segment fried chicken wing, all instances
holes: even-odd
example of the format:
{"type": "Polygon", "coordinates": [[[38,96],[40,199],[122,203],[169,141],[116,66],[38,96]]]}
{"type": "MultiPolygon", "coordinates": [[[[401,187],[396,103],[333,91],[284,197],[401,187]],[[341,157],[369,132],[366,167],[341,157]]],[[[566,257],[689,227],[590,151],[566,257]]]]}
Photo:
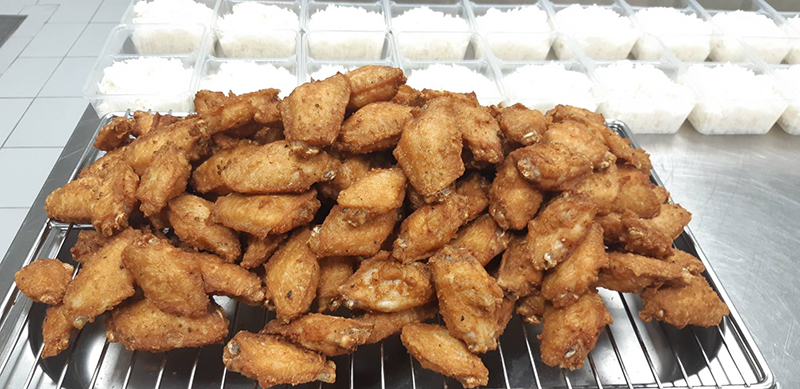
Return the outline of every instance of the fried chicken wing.
{"type": "Polygon", "coordinates": [[[398,89],[397,94],[392,98],[391,102],[393,103],[410,107],[421,107],[425,105],[425,101],[422,97],[421,92],[407,85],[401,85],[398,89]]]}
{"type": "Polygon", "coordinates": [[[336,164],[330,156],[324,152],[302,158],[292,152],[288,141],[278,141],[259,146],[243,146],[218,152],[195,169],[192,178],[192,186],[201,193],[209,193],[226,194],[232,191],[248,194],[301,193],[309,190],[314,183],[332,179],[335,175],[336,164]]]}
{"type": "Polygon", "coordinates": [[[503,252],[508,246],[511,235],[499,227],[489,214],[485,214],[460,229],[455,238],[448,244],[455,248],[463,248],[469,250],[482,266],[486,266],[491,260],[503,252]]]}
{"type": "Polygon", "coordinates": [[[539,142],[547,130],[547,123],[544,116],[540,111],[530,109],[518,103],[511,106],[501,108],[496,118],[499,124],[500,129],[506,138],[522,145],[527,146],[539,142]]]}
{"type": "Polygon", "coordinates": [[[488,370],[479,357],[471,353],[464,343],[451,335],[445,327],[437,325],[417,323],[406,325],[402,330],[401,339],[408,352],[418,360],[423,367],[457,379],[466,388],[472,388],[488,384],[488,370]]]}
{"type": "Polygon", "coordinates": [[[441,314],[451,334],[465,342],[470,350],[475,353],[484,353],[497,347],[497,317],[503,301],[503,291],[475,258],[466,249],[457,249],[447,246],[429,260],[441,314]]]}
{"type": "Polygon", "coordinates": [[[402,222],[399,234],[393,245],[392,256],[401,262],[408,263],[428,258],[445,245],[456,235],[459,228],[466,220],[469,215],[467,207],[468,198],[457,193],[449,196],[441,203],[423,206],[412,213],[402,222]]]}
{"type": "Polygon", "coordinates": [[[328,361],[321,355],[285,341],[274,335],[258,334],[242,331],[236,334],[224,348],[222,358],[225,365],[230,371],[237,372],[249,378],[257,380],[260,386],[264,388],[286,384],[296,385],[314,381],[320,381],[328,383],[334,383],[336,378],[336,368],[334,362],[328,361]]]}
{"type": "Polygon", "coordinates": [[[325,197],[332,200],[336,200],[341,191],[348,188],[353,184],[365,176],[371,169],[376,167],[374,161],[366,155],[351,154],[349,155],[341,156],[341,162],[337,159],[332,159],[332,165],[336,165],[335,171],[336,171],[335,177],[331,181],[317,183],[317,186],[321,194],[325,197]]]}
{"type": "Polygon", "coordinates": [[[245,238],[246,246],[242,259],[239,265],[244,268],[249,269],[255,268],[260,266],[266,262],[272,254],[276,251],[278,247],[286,238],[288,234],[272,235],[268,235],[264,240],[248,234],[245,238]]]}
{"type": "Polygon", "coordinates": [[[221,224],[231,229],[248,233],[262,239],[268,236],[285,233],[299,226],[307,224],[312,221],[321,204],[317,198],[317,191],[313,189],[303,194],[261,195],[243,195],[234,193],[218,198],[213,207],[211,215],[213,221],[221,224]]]}
{"type": "Polygon", "coordinates": [[[616,162],[616,157],[605,144],[604,139],[580,124],[572,121],[550,124],[547,131],[544,135],[543,142],[549,144],[559,144],[565,146],[571,153],[582,156],[589,160],[593,168],[598,169],[605,169],[612,165],[616,162]]]}
{"type": "Polygon", "coordinates": [[[619,193],[612,205],[611,212],[622,213],[630,211],[642,218],[652,218],[658,214],[662,203],[661,199],[653,189],[655,185],[651,184],[648,176],[644,174],[632,167],[623,166],[618,169],[619,193]]]}
{"type": "Polygon", "coordinates": [[[320,278],[317,289],[317,312],[334,311],[341,305],[341,295],[339,291],[342,285],[344,285],[354,272],[353,265],[354,261],[354,257],[343,257],[333,257],[323,258],[319,260],[320,268],[320,278]]]}
{"type": "Polygon", "coordinates": [[[63,301],[66,317],[75,328],[80,329],[88,322],[93,322],[95,318],[104,312],[113,308],[134,294],[134,282],[130,272],[123,266],[122,251],[142,236],[140,231],[128,228],[115,236],[101,248],[84,259],[83,266],[67,288],[63,301]]]}
{"type": "Polygon", "coordinates": [[[525,237],[512,237],[507,250],[503,254],[497,274],[497,283],[507,294],[515,298],[519,298],[530,294],[541,285],[543,274],[541,270],[536,270],[528,255],[529,248],[525,237]]]}
{"type": "Polygon", "coordinates": [[[349,110],[357,110],[372,103],[389,101],[393,99],[398,92],[399,88],[405,85],[406,77],[401,69],[386,66],[366,65],[348,72],[346,75],[350,82],[352,92],[350,98],[347,108],[349,110]]]}
{"type": "Polygon", "coordinates": [[[132,135],[138,137],[146,134],[152,131],[158,131],[174,123],[183,119],[183,118],[170,115],[163,115],[159,113],[152,113],[144,111],[135,111],[133,115],[134,125],[132,135]]]}
{"type": "Polygon", "coordinates": [[[207,90],[203,89],[196,92],[194,100],[195,109],[198,114],[202,116],[207,116],[226,103],[230,99],[223,92],[207,90]]]}
{"type": "Polygon", "coordinates": [[[70,250],[71,255],[73,260],[79,263],[83,264],[88,256],[101,248],[113,238],[104,235],[95,230],[81,230],[78,235],[78,238],[75,244],[70,250]]]}
{"type": "Polygon", "coordinates": [[[141,202],[140,209],[147,218],[159,213],[166,205],[168,201],[184,192],[191,174],[191,166],[184,152],[172,143],[169,143],[154,153],[153,163],[146,168],[136,191],[136,198],[141,202]]]}
{"type": "Polygon", "coordinates": [[[66,310],[63,305],[57,305],[48,307],[42,326],[43,346],[41,356],[43,358],[47,358],[55,356],[67,349],[71,337],[75,329],[66,315],[66,310]]]}
{"type": "Polygon", "coordinates": [[[294,320],[290,324],[285,324],[277,320],[270,321],[260,333],[266,334],[279,335],[309,350],[319,352],[327,356],[333,356],[351,353],[359,346],[366,343],[370,336],[373,325],[357,320],[341,317],[311,313],[294,320]]]}
{"type": "Polygon", "coordinates": [[[444,98],[450,99],[454,111],[456,124],[462,136],[463,142],[470,150],[475,160],[488,162],[494,164],[502,162],[504,158],[500,136],[500,127],[487,108],[480,105],[474,96],[452,95],[444,98]]]}
{"type": "Polygon", "coordinates": [[[391,149],[397,145],[403,130],[404,125],[413,118],[412,113],[413,108],[389,102],[376,102],[365,106],[357,111],[344,122],[336,142],[333,147],[338,150],[360,154],[391,149]]]}
{"type": "Polygon", "coordinates": [[[345,209],[338,205],[333,207],[321,226],[315,227],[309,243],[310,249],[321,258],[331,256],[368,256],[375,255],[392,232],[398,218],[398,210],[392,211],[372,218],[357,226],[347,221],[345,209]]]}
{"type": "Polygon", "coordinates": [[[535,219],[528,224],[528,233],[526,238],[529,242],[531,259],[535,268],[541,270],[553,268],[568,257],[589,231],[596,214],[596,209],[593,202],[589,198],[582,195],[563,194],[550,202],[535,219]]]}
{"type": "Polygon", "coordinates": [[[514,162],[513,157],[509,157],[501,164],[493,181],[489,193],[490,204],[489,211],[493,218],[501,228],[518,230],[526,228],[527,224],[535,215],[543,199],[543,194],[521,175],[514,162]]]}
{"type": "Polygon", "coordinates": [[[542,281],[541,295],[546,299],[552,302],[553,306],[560,308],[576,302],[580,296],[595,291],[592,287],[597,281],[600,269],[608,266],[609,261],[605,251],[602,228],[597,224],[593,224],[587,235],[567,260],[557,266],[546,274],[542,281]]]}
{"type": "Polygon", "coordinates": [[[426,264],[419,262],[408,264],[402,264],[389,258],[389,252],[382,251],[373,257],[362,262],[357,270],[340,289],[341,294],[346,306],[351,309],[362,309],[371,311],[390,312],[397,312],[420,306],[430,301],[434,295],[433,285],[431,279],[431,272],[426,264]]]}
{"type": "Polygon", "coordinates": [[[662,259],[666,262],[680,266],[684,270],[694,275],[699,275],[705,271],[705,267],[699,259],[692,255],[684,251],[677,249],[673,249],[672,254],[662,259]]]}
{"type": "Polygon", "coordinates": [[[265,281],[267,290],[266,305],[275,310],[278,319],[287,322],[299,316],[308,311],[315,297],[320,275],[320,268],[315,254],[309,249],[308,244],[311,234],[310,230],[304,228],[297,231],[284,243],[265,265],[266,275],[265,281]]]}
{"type": "Polygon", "coordinates": [[[620,181],[618,177],[618,170],[616,164],[611,164],[608,168],[593,173],[578,182],[572,191],[576,193],[581,193],[589,197],[596,204],[598,211],[598,215],[606,215],[612,212],[616,203],[617,198],[621,192],[620,181]]]}
{"type": "Polygon", "coordinates": [[[465,167],[461,158],[462,144],[462,137],[454,118],[455,114],[451,102],[447,99],[436,99],[428,104],[426,109],[416,118],[406,123],[399,142],[393,153],[414,188],[424,196],[433,196],[449,186],[464,173],[465,167]]]}
{"type": "Polygon", "coordinates": [[[589,352],[594,348],[598,338],[605,326],[612,323],[613,321],[602,300],[596,293],[590,293],[582,296],[573,304],[563,308],[556,308],[550,305],[546,306],[544,311],[542,332],[539,336],[542,361],[548,366],[566,368],[572,370],[579,369],[583,364],[589,352]]]}
{"type": "Polygon", "coordinates": [[[516,311],[519,314],[523,317],[524,321],[530,324],[541,324],[542,317],[545,311],[546,301],[539,292],[535,292],[518,300],[516,311]]]}
{"type": "Polygon", "coordinates": [[[196,260],[190,253],[184,252],[165,241],[152,235],[145,235],[143,238],[131,244],[122,252],[123,264],[143,291],[146,298],[157,307],[166,313],[182,316],[198,317],[205,314],[210,300],[205,292],[201,270],[196,260]]]}
{"type": "Polygon", "coordinates": [[[473,220],[485,211],[489,205],[488,191],[491,183],[479,173],[472,173],[460,179],[456,184],[456,194],[466,197],[465,212],[465,223],[473,220]]]}
{"type": "Polygon", "coordinates": [[[94,141],[93,146],[99,150],[110,151],[126,145],[133,141],[133,135],[135,131],[135,123],[133,119],[124,117],[115,117],[110,122],[100,129],[97,136],[94,141]]]}
{"type": "Polygon", "coordinates": [[[630,253],[608,252],[609,266],[601,271],[596,286],[620,292],[637,293],[652,285],[660,285],[666,282],[673,281],[681,282],[686,276],[681,266],[673,263],[630,253]]]}
{"type": "Polygon", "coordinates": [[[420,323],[433,318],[438,312],[438,308],[436,303],[431,303],[424,305],[406,310],[388,313],[380,312],[367,312],[354,319],[360,322],[372,325],[372,330],[365,344],[377,343],[390,336],[400,333],[403,328],[407,325],[415,323],[420,323]]]}
{"type": "Polygon", "coordinates": [[[137,138],[123,150],[122,158],[137,174],[142,175],[153,160],[155,153],[170,141],[179,149],[185,152],[187,157],[191,161],[195,161],[201,158],[206,152],[209,134],[208,122],[197,117],[183,119],[156,131],[151,131],[137,138]]]}
{"type": "Polygon", "coordinates": [[[625,243],[625,249],[631,252],[661,258],[671,255],[673,241],[682,233],[684,228],[691,221],[691,214],[678,204],[662,204],[658,215],[650,219],[642,219],[629,212],[622,215],[622,223],[626,232],[620,237],[620,241],[625,243]]]}
{"type": "Polygon", "coordinates": [[[376,216],[382,215],[401,207],[405,197],[407,181],[402,169],[396,167],[389,169],[376,169],[369,172],[362,178],[346,189],[340,192],[338,198],[338,203],[342,208],[345,220],[354,225],[359,225],[376,216]]]}
{"type": "Polygon", "coordinates": [[[44,303],[50,305],[57,305],[61,303],[64,295],[68,286],[72,280],[72,276],[74,272],[74,267],[57,259],[39,259],[32,262],[15,273],[14,280],[19,290],[32,300],[36,302],[44,303]]]}
{"type": "Polygon", "coordinates": [[[249,305],[263,305],[265,298],[265,290],[262,284],[262,279],[257,275],[235,264],[226,263],[216,255],[201,253],[192,253],[199,267],[205,292],[212,295],[224,295],[242,302],[249,305]]]}
{"type": "Polygon", "coordinates": [[[690,276],[687,283],[683,285],[655,286],[646,289],[640,294],[643,304],[643,309],[639,312],[639,316],[643,321],[648,322],[654,319],[667,322],[680,329],[688,325],[707,327],[718,325],[724,316],[729,315],[730,311],[726,305],[709,285],[705,278],[701,276],[690,276]]]}
{"type": "Polygon", "coordinates": [[[197,196],[189,194],[183,194],[169,201],[167,209],[167,217],[176,235],[187,245],[196,249],[210,251],[219,255],[227,261],[232,262],[241,255],[241,247],[237,233],[231,229],[215,222],[211,219],[211,215],[214,203],[197,196]]]}
{"type": "Polygon", "coordinates": [[[281,116],[287,141],[300,143],[305,147],[319,147],[331,145],[337,137],[345,115],[345,111],[351,96],[351,83],[347,76],[338,73],[322,81],[314,81],[298,86],[291,93],[280,105],[281,116]]]}
{"type": "Polygon", "coordinates": [[[228,334],[228,321],[222,308],[212,302],[201,315],[194,317],[177,316],[160,310],[153,302],[146,298],[126,306],[113,310],[106,323],[107,327],[106,334],[109,342],[118,342],[130,351],[139,350],[151,352],[161,352],[179,348],[194,347],[199,347],[210,344],[221,343],[228,334]]]}
{"type": "Polygon", "coordinates": [[[574,154],[566,147],[560,144],[536,144],[513,151],[509,156],[515,161],[517,168],[524,178],[533,183],[540,190],[561,190],[568,189],[576,181],[591,172],[592,168],[591,162],[581,154],[574,154]]]}

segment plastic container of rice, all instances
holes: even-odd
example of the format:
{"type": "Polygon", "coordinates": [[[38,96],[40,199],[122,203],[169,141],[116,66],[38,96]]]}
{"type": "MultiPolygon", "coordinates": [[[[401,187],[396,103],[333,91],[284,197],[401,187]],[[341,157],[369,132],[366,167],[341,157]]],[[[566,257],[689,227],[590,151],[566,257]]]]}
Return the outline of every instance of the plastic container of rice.
{"type": "MultiPolygon", "coordinates": [[[[787,108],[778,121],[779,124],[784,131],[793,135],[800,135],[800,98],[795,94],[794,98],[789,104],[787,108]]],[[[776,76],[781,80],[780,83],[785,85],[794,91],[800,91],[800,65],[778,65],[773,67],[776,76]]]]}
{"type": "Polygon", "coordinates": [[[477,32],[483,36],[495,57],[504,61],[535,61],[544,60],[550,51],[554,36],[547,12],[542,5],[538,3],[534,5],[511,6],[495,5],[477,5],[471,4],[471,10],[474,17],[477,32]]]}
{"type": "Polygon", "coordinates": [[[296,86],[300,84],[300,73],[297,63],[294,59],[282,60],[272,60],[230,59],[208,58],[202,63],[195,91],[205,89],[227,93],[243,94],[266,88],[276,88],[282,92],[278,95],[283,98],[289,95],[296,86]]]}
{"type": "Polygon", "coordinates": [[[300,46],[301,4],[275,1],[229,0],[223,0],[217,10],[217,15],[213,24],[213,31],[216,43],[215,48],[215,56],[231,58],[287,58],[295,56],[300,46]]]}
{"type": "Polygon", "coordinates": [[[444,90],[460,93],[466,93],[475,92],[480,103],[484,105],[497,104],[503,101],[503,92],[500,86],[498,75],[488,61],[482,60],[480,61],[465,61],[449,63],[427,62],[420,61],[404,62],[403,69],[408,79],[407,85],[419,90],[423,89],[444,90]]]}
{"type": "MultiPolygon", "coordinates": [[[[553,21],[555,29],[559,32],[572,37],[577,43],[577,47],[589,58],[597,60],[619,60],[627,58],[640,35],[640,31],[636,26],[630,16],[629,10],[621,4],[614,1],[579,1],[557,0],[552,3],[553,21]]],[[[557,37],[552,45],[559,59],[563,60],[574,58],[575,50],[562,39],[557,37]]]]}
{"type": "Polygon", "coordinates": [[[344,73],[357,68],[368,65],[389,66],[396,66],[391,60],[379,61],[323,61],[311,60],[306,62],[305,69],[306,67],[305,77],[303,82],[308,82],[312,79],[317,80],[321,80],[336,74],[337,72],[344,73]]]}
{"type": "Polygon", "coordinates": [[[459,61],[465,59],[472,39],[473,31],[468,12],[461,4],[428,6],[401,4],[393,4],[390,8],[390,23],[397,40],[399,54],[403,59],[425,61],[459,61]]]}
{"type": "Polygon", "coordinates": [[[319,59],[378,60],[387,55],[389,37],[383,3],[318,3],[314,2],[307,5],[305,24],[306,33],[304,37],[307,44],[309,57],[319,59]]]}
{"type": "Polygon", "coordinates": [[[140,53],[149,55],[180,54],[200,50],[201,45],[205,51],[210,52],[212,48],[212,41],[209,36],[217,5],[217,0],[134,0],[128,8],[122,19],[122,25],[126,25],[132,28],[131,38],[140,53]]]}
{"type": "Polygon", "coordinates": [[[499,65],[506,96],[505,105],[520,103],[530,108],[545,112],[559,104],[571,105],[592,111],[596,111],[604,95],[598,86],[593,73],[588,65],[582,61],[575,59],[566,61],[508,62],[499,65]]]}
{"type": "Polygon", "coordinates": [[[665,45],[675,57],[682,61],[695,62],[702,62],[710,56],[712,40],[718,38],[720,34],[706,13],[689,0],[631,0],[627,1],[633,12],[633,19],[644,32],[637,41],[632,50],[633,56],[639,60],[658,60],[662,50],[661,45],[665,45]]]}
{"type": "MultiPolygon", "coordinates": [[[[783,28],[787,35],[791,37],[800,37],[800,2],[792,1],[794,2],[775,2],[771,5],[778,13],[782,17],[787,21],[783,28]]],[[[784,61],[789,64],[800,64],[800,41],[792,40],[792,46],[784,61]]]]}

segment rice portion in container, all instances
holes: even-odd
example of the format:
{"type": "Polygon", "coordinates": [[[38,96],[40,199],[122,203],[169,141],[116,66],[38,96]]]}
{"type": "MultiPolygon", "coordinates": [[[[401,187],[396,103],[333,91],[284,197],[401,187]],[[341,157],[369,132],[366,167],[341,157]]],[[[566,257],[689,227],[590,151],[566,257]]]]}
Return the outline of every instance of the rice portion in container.
{"type": "Polygon", "coordinates": [[[217,72],[203,77],[200,81],[199,89],[205,89],[227,93],[231,91],[236,94],[242,94],[268,88],[275,88],[280,90],[280,97],[288,96],[297,85],[297,77],[284,67],[277,67],[270,63],[259,64],[252,61],[232,61],[221,63],[217,72]]]}
{"type": "Polygon", "coordinates": [[[599,67],[595,70],[595,74],[604,87],[605,99],[599,106],[598,111],[608,118],[614,118],[624,121],[634,133],[647,134],[668,134],[677,132],[695,106],[695,96],[688,86],[676,83],[661,70],[651,64],[635,64],[629,61],[620,61],[607,66],[599,67]]]}
{"type": "Polygon", "coordinates": [[[713,31],[713,25],[709,22],[700,18],[696,14],[686,13],[671,7],[651,7],[640,9],[635,13],[635,17],[644,30],[653,35],[645,34],[641,35],[632,49],[633,55],[640,60],[657,60],[661,58],[662,49],[659,39],[680,61],[695,62],[702,62],[709,56],[711,49],[711,35],[713,31]]]}
{"type": "Polygon", "coordinates": [[[790,64],[796,64],[800,63],[800,15],[795,15],[787,19],[787,23],[783,27],[785,34],[794,39],[790,39],[790,44],[791,48],[784,61],[790,64]]]}
{"type": "MultiPolygon", "coordinates": [[[[778,122],[782,129],[786,132],[793,135],[800,135],[800,99],[795,96],[779,119],[778,122]]],[[[786,68],[775,70],[775,74],[783,80],[792,91],[800,91],[800,65],[797,65],[786,68]]]]}
{"type": "Polygon", "coordinates": [[[524,6],[504,10],[492,7],[487,9],[484,14],[476,17],[476,22],[480,33],[485,36],[494,55],[502,60],[511,61],[521,61],[544,60],[550,50],[552,40],[551,29],[546,12],[535,6],[524,6]]]}
{"type": "Polygon", "coordinates": [[[440,11],[435,11],[428,7],[418,7],[408,10],[392,19],[392,26],[395,31],[399,32],[398,37],[400,54],[406,58],[413,60],[461,60],[465,58],[471,37],[469,31],[470,27],[468,21],[458,16],[450,15],[440,11]]]}
{"type": "MultiPolygon", "coordinates": [[[[617,13],[613,9],[594,5],[583,7],[577,4],[572,4],[556,13],[556,22],[559,30],[565,34],[573,37],[582,51],[592,59],[601,60],[620,60],[626,58],[639,37],[639,33],[634,27],[630,19],[617,13]]],[[[564,37],[557,37],[553,45],[558,59],[571,59],[576,55],[564,37]]]]}
{"type": "Polygon", "coordinates": [[[791,42],[788,38],[784,29],[780,28],[772,19],[765,15],[754,12],[737,10],[730,12],[721,12],[714,15],[712,19],[723,31],[727,36],[712,39],[712,47],[711,58],[717,62],[740,62],[744,56],[741,45],[734,38],[740,38],[763,60],[771,64],[780,64],[791,48],[791,42]]]}
{"type": "Polygon", "coordinates": [[[215,31],[224,56],[236,58],[283,58],[290,57],[295,54],[299,27],[299,17],[293,10],[271,5],[248,1],[234,4],[231,13],[220,17],[217,21],[215,31]]]}
{"type": "Polygon", "coordinates": [[[181,60],[173,58],[149,57],[145,57],[119,61],[115,61],[103,70],[103,76],[97,87],[97,91],[103,96],[99,98],[99,104],[94,104],[95,108],[100,116],[113,112],[130,110],[144,110],[167,111],[171,109],[177,111],[191,111],[193,107],[193,96],[190,89],[194,70],[191,66],[185,67],[181,60]]]}
{"type": "MultiPolygon", "coordinates": [[[[132,36],[132,40],[139,54],[183,54],[190,53],[198,49],[203,42],[205,30],[210,24],[213,14],[213,10],[204,4],[199,3],[192,0],[156,0],[150,1],[140,0],[133,6],[133,18],[134,30],[132,36]]],[[[210,43],[206,50],[211,48],[210,43]]]]}
{"type": "Polygon", "coordinates": [[[681,79],[691,81],[700,89],[701,96],[689,117],[691,123],[698,132],[705,134],[763,134],[768,132],[788,106],[789,101],[781,92],[774,78],[768,74],[757,74],[746,66],[727,64],[713,66],[698,64],[692,65],[681,79]]]}
{"type": "Polygon", "coordinates": [[[459,93],[469,93],[474,92],[481,104],[491,104],[498,103],[501,99],[501,95],[495,82],[484,75],[463,65],[433,64],[424,68],[411,71],[407,81],[407,85],[419,90],[425,89],[442,90],[459,93]]]}
{"type": "Polygon", "coordinates": [[[310,55],[313,59],[380,60],[384,44],[386,27],[384,16],[379,12],[370,11],[358,6],[340,6],[331,4],[324,9],[313,13],[308,21],[308,39],[310,55]]]}
{"type": "Polygon", "coordinates": [[[504,78],[503,82],[508,98],[507,104],[521,103],[530,108],[545,112],[559,104],[571,105],[593,111],[598,108],[598,100],[595,94],[594,84],[587,75],[581,72],[567,69],[565,65],[557,63],[549,63],[542,65],[526,65],[518,68],[504,78]]]}

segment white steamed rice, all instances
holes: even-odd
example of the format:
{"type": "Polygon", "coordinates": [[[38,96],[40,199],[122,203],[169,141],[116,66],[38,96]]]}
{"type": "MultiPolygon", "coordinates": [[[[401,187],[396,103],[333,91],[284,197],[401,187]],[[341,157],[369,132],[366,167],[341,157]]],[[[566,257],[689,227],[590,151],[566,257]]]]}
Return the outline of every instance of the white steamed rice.
{"type": "Polygon", "coordinates": [[[439,11],[435,11],[428,7],[415,7],[392,19],[392,25],[394,30],[399,32],[398,37],[400,53],[406,58],[414,60],[464,60],[471,37],[469,31],[469,23],[464,19],[457,16],[449,15],[439,11]]]}
{"type": "MultiPolygon", "coordinates": [[[[139,54],[183,54],[190,53],[198,49],[202,43],[204,35],[204,26],[209,27],[213,14],[213,10],[205,5],[191,0],[156,0],[149,2],[141,0],[133,6],[133,19],[134,29],[132,35],[132,40],[139,54]],[[153,25],[155,24],[171,24],[169,25],[153,25]]],[[[210,42],[206,49],[211,50],[210,42]]]]}
{"type": "Polygon", "coordinates": [[[299,19],[297,14],[290,9],[278,7],[278,6],[249,1],[234,4],[231,13],[223,16],[216,23],[216,33],[224,56],[236,58],[283,58],[293,56],[296,51],[296,33],[299,29],[299,19]]]}
{"type": "Polygon", "coordinates": [[[535,6],[526,6],[503,10],[491,7],[482,15],[475,18],[480,32],[485,36],[494,55],[502,60],[511,61],[521,61],[544,60],[549,52],[552,41],[551,29],[545,11],[535,6]]]}
{"type": "Polygon", "coordinates": [[[379,12],[374,12],[358,6],[339,6],[332,4],[324,9],[313,13],[308,22],[309,32],[308,37],[310,56],[315,59],[329,60],[333,59],[354,60],[380,60],[384,45],[386,25],[383,15],[379,12]]]}
{"type": "Polygon", "coordinates": [[[275,88],[281,90],[279,97],[286,97],[297,85],[297,77],[284,67],[277,67],[269,63],[258,64],[252,61],[231,61],[222,63],[216,73],[204,76],[200,83],[200,89],[206,89],[226,93],[231,91],[237,94],[242,94],[268,88],[275,88]]]}
{"type": "Polygon", "coordinates": [[[103,77],[97,86],[98,94],[103,95],[97,102],[93,101],[95,108],[100,116],[113,112],[132,110],[144,110],[167,111],[171,109],[177,111],[192,111],[192,102],[191,83],[193,70],[191,66],[185,67],[180,60],[155,57],[144,57],[114,62],[103,70],[103,77]]]}
{"type": "Polygon", "coordinates": [[[481,104],[491,104],[499,102],[501,98],[499,91],[495,83],[484,75],[465,66],[461,65],[434,64],[422,69],[412,70],[408,76],[407,85],[419,90],[426,89],[439,90],[443,90],[460,93],[467,93],[474,92],[481,104]]]}
{"type": "MultiPolygon", "coordinates": [[[[590,58],[600,60],[621,60],[627,57],[638,38],[639,33],[633,26],[632,21],[628,18],[619,14],[610,8],[594,5],[584,7],[577,4],[572,4],[556,13],[556,21],[560,31],[573,37],[582,51],[590,58]]],[[[575,54],[566,37],[560,36],[553,42],[554,49],[559,59],[572,59],[575,54]]]]}
{"type": "Polygon", "coordinates": [[[735,40],[738,36],[749,46],[758,57],[770,64],[776,64],[781,63],[788,53],[791,47],[791,42],[786,39],[786,32],[777,26],[774,21],[765,15],[754,12],[737,10],[730,12],[721,12],[714,15],[712,19],[723,31],[727,35],[713,39],[711,57],[716,62],[742,62],[745,56],[741,45],[735,40]]]}
{"type": "Polygon", "coordinates": [[[526,65],[518,68],[510,74],[504,77],[504,83],[508,97],[507,104],[521,103],[532,109],[536,109],[545,112],[559,104],[565,104],[587,109],[594,112],[598,106],[598,100],[595,96],[593,82],[583,72],[569,70],[563,65],[555,63],[541,65],[526,65]]]}
{"type": "Polygon", "coordinates": [[[713,25],[694,14],[684,13],[674,8],[668,7],[649,7],[637,11],[635,16],[639,23],[649,34],[644,34],[640,36],[632,50],[633,55],[640,60],[659,60],[662,56],[663,51],[659,39],[680,61],[695,62],[702,62],[709,56],[711,49],[711,35],[713,31],[713,25]]]}
{"type": "Polygon", "coordinates": [[[781,127],[788,133],[794,135],[800,135],[800,98],[796,95],[800,90],[800,65],[796,65],[788,68],[775,70],[776,75],[781,78],[786,82],[791,90],[795,92],[794,98],[778,121],[781,127]]]}

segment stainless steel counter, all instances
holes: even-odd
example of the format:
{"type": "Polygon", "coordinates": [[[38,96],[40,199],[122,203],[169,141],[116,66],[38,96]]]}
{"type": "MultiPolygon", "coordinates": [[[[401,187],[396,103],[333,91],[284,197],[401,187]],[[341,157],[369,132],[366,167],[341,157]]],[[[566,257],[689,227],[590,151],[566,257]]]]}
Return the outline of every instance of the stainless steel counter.
{"type": "Polygon", "coordinates": [[[704,136],[689,128],[683,128],[675,135],[641,135],[636,137],[642,147],[650,153],[655,169],[676,201],[692,212],[691,228],[708,258],[782,387],[800,389],[800,262],[800,137],[788,135],[776,127],[764,136],[704,136]]]}

